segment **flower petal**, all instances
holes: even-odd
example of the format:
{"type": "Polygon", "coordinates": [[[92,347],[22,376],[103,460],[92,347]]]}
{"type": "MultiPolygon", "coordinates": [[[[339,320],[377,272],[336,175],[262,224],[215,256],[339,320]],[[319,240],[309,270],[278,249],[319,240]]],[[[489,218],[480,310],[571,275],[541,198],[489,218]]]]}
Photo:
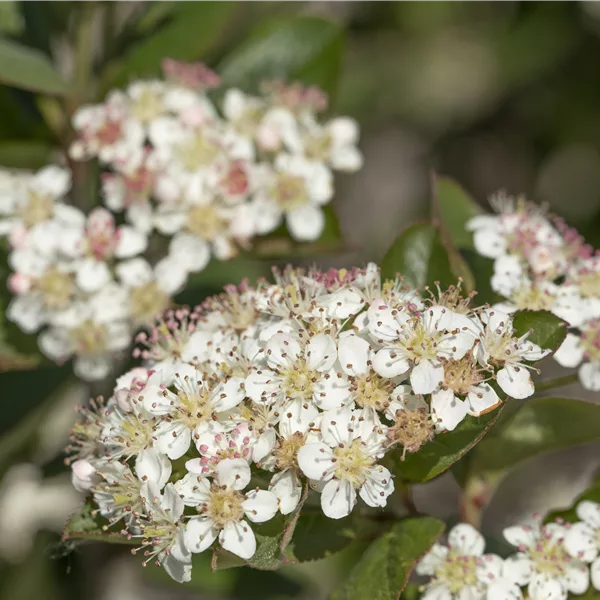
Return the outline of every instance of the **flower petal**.
{"type": "Polygon", "coordinates": [[[210,547],[218,535],[218,531],[215,527],[211,518],[201,516],[199,517],[192,517],[188,522],[185,533],[185,541],[186,545],[192,553],[200,553],[210,547]]]}
{"type": "Polygon", "coordinates": [[[356,491],[350,482],[333,479],[324,486],[321,496],[321,506],[324,513],[327,517],[334,519],[340,519],[350,514],[356,503],[356,491]]]}
{"type": "Polygon", "coordinates": [[[242,503],[242,507],[248,519],[253,522],[260,523],[267,521],[273,518],[277,512],[278,508],[278,500],[273,492],[265,490],[251,490],[246,496],[247,499],[242,503]]]}
{"type": "Polygon", "coordinates": [[[242,458],[235,458],[233,459],[225,459],[219,462],[215,469],[216,471],[216,477],[220,485],[224,485],[235,490],[242,490],[249,484],[251,477],[251,472],[247,461],[242,458]]]}
{"type": "Polygon", "coordinates": [[[251,558],[254,554],[256,550],[256,539],[251,527],[244,521],[234,523],[228,523],[219,534],[219,542],[224,549],[246,560],[251,558]]]}

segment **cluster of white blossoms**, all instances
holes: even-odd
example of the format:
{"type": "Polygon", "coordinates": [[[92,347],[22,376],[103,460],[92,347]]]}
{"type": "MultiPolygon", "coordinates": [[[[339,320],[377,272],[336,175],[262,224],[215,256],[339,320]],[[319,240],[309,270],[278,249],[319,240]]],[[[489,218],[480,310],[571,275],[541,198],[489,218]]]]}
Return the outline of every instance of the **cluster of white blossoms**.
{"type": "Polygon", "coordinates": [[[579,367],[580,382],[589,390],[600,391],[600,255],[591,248],[574,229],[567,226],[562,219],[546,213],[544,209],[521,198],[514,198],[499,194],[490,201],[498,214],[476,216],[467,223],[467,228],[474,232],[474,246],[480,254],[494,260],[494,272],[491,282],[493,290],[507,300],[494,307],[506,312],[512,312],[519,309],[548,310],[567,321],[571,328],[564,342],[554,356],[558,363],[567,368],[579,367]]]}
{"type": "Polygon", "coordinates": [[[461,600],[467,598],[475,600],[521,600],[525,597],[530,600],[567,600],[570,594],[583,595],[591,585],[600,592],[600,504],[590,501],[581,501],[575,509],[580,522],[568,523],[561,520],[544,524],[537,517],[530,525],[512,526],[504,530],[504,538],[517,549],[516,553],[504,559],[494,554],[485,554],[485,541],[482,535],[470,525],[462,523],[452,528],[449,533],[447,546],[436,543],[416,567],[417,574],[432,577],[423,587],[422,600],[461,600]]]}
{"type": "Polygon", "coordinates": [[[107,376],[115,353],[128,348],[135,332],[167,308],[173,296],[185,286],[188,276],[205,268],[212,256],[222,260],[233,258],[240,248],[248,248],[253,237],[273,231],[285,220],[292,236],[299,241],[318,239],[326,220],[322,208],[333,196],[333,170],[357,171],[363,159],[356,146],[359,126],[350,118],[336,118],[322,124],[316,117],[326,106],[326,97],[315,88],[272,83],[261,97],[248,96],[236,89],[226,90],[220,113],[206,93],[219,84],[219,77],[200,63],[191,65],[165,60],[165,80],[135,81],[124,91],[112,91],[103,104],[80,107],[71,121],[78,136],[69,150],[72,160],[100,160],[103,206],[86,213],[70,204],[78,203],[71,190],[71,171],[53,165],[34,173],[0,171],[0,234],[8,237],[10,274],[8,285],[14,296],[6,315],[28,334],[42,330],[38,342],[43,353],[59,363],[73,357],[76,375],[86,380],[100,379],[107,376]]]}
{"type": "Polygon", "coordinates": [[[304,493],[319,494],[324,515],[337,520],[350,514],[360,498],[367,507],[383,507],[394,490],[393,476],[381,461],[387,452],[397,449],[397,457],[416,452],[434,436],[453,429],[469,415],[478,416],[495,408],[501,401],[493,386],[518,399],[534,393],[528,365],[548,353],[513,331],[511,315],[470,306],[458,286],[423,298],[416,290],[405,286],[401,279],[382,281],[378,267],[371,264],[366,269],[317,271],[288,268],[274,273],[275,283],[233,286],[194,309],[169,310],[151,332],[139,334],[135,354],[143,363],[118,379],[112,397],[87,409],[73,431],[70,453],[74,485],[81,490],[90,490],[99,512],[113,524],[120,521],[127,535],[139,537],[148,558],[153,557],[177,580],[190,578],[190,553],[202,552],[215,543],[247,560],[256,552],[256,539],[250,525],[295,512],[304,493]]]}

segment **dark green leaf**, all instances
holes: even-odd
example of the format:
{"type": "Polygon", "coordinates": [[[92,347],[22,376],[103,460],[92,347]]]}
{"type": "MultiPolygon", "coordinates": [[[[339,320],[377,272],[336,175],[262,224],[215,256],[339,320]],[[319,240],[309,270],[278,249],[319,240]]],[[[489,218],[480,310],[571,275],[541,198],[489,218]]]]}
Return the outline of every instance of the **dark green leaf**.
{"type": "Polygon", "coordinates": [[[156,75],[160,72],[162,60],[167,57],[179,60],[191,61],[200,59],[219,37],[236,7],[234,2],[204,1],[202,2],[177,2],[170,12],[170,19],[154,35],[144,38],[131,49],[121,61],[111,65],[105,79],[109,87],[120,86],[135,78],[156,75]]]}
{"type": "Polygon", "coordinates": [[[540,398],[524,402],[522,408],[495,428],[493,434],[479,444],[472,457],[472,473],[501,470],[543,453],[592,441],[600,440],[600,406],[579,400],[562,398],[540,398]]]}
{"type": "Polygon", "coordinates": [[[444,177],[437,177],[435,182],[436,188],[436,196],[434,202],[434,212],[450,236],[453,243],[459,249],[473,247],[472,234],[465,229],[466,222],[473,217],[482,213],[481,207],[467,194],[463,188],[451,179],[444,177]]]}
{"type": "Polygon", "coordinates": [[[0,82],[17,88],[54,95],[65,95],[69,93],[70,88],[43,53],[0,37],[0,82]]]}
{"type": "Polygon", "coordinates": [[[399,522],[387,533],[378,538],[368,549],[353,570],[344,586],[332,595],[332,600],[396,600],[404,589],[415,564],[429,549],[444,530],[444,523],[431,517],[408,518],[399,522]]]}
{"type": "Polygon", "coordinates": [[[335,86],[339,69],[343,41],[342,32],[339,26],[329,21],[312,17],[298,17],[260,26],[240,45],[220,63],[217,70],[222,76],[224,86],[237,86],[249,91],[256,91],[261,81],[278,78],[290,81],[298,80],[308,84],[315,84],[330,93],[335,86]]]}
{"type": "Polygon", "coordinates": [[[418,600],[421,594],[419,588],[421,587],[417,584],[409,583],[402,592],[400,596],[400,600],[418,600]]]}
{"type": "Polygon", "coordinates": [[[381,263],[381,269],[382,279],[392,279],[398,274],[402,275],[407,283],[412,286],[421,287],[439,282],[442,288],[456,283],[457,277],[452,271],[448,254],[441,238],[439,230],[433,225],[426,223],[417,223],[407,228],[396,240],[386,254],[381,263]]]}
{"type": "Polygon", "coordinates": [[[37,169],[47,165],[51,160],[52,147],[46,143],[34,140],[3,140],[0,144],[0,165],[3,167],[14,168],[37,169]]]}
{"type": "Polygon", "coordinates": [[[424,482],[442,473],[459,460],[478,443],[494,424],[504,407],[500,407],[480,417],[467,416],[453,431],[439,434],[430,442],[425,445],[415,454],[408,454],[403,462],[397,466],[397,471],[402,477],[414,482],[424,482]]]}
{"type": "Polygon", "coordinates": [[[80,540],[81,541],[94,541],[121,544],[135,544],[139,545],[139,540],[135,539],[129,539],[120,533],[123,527],[118,524],[110,528],[108,521],[96,513],[92,499],[88,499],[68,520],[62,535],[63,542],[80,540]]]}
{"type": "Polygon", "coordinates": [[[519,311],[514,314],[513,326],[515,331],[518,336],[522,336],[531,330],[528,339],[539,346],[544,349],[550,349],[554,352],[562,343],[566,337],[568,324],[564,321],[551,313],[547,311],[519,311]]]}

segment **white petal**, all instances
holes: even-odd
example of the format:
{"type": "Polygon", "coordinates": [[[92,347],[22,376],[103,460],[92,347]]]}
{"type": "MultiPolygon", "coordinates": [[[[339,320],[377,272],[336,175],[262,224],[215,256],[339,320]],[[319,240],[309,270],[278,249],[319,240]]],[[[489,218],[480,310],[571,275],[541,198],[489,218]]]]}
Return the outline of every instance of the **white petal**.
{"type": "Polygon", "coordinates": [[[204,269],[210,260],[210,246],[206,241],[190,234],[179,234],[172,239],[169,250],[170,256],[188,270],[192,272],[198,272],[204,269]]]}
{"type": "Polygon", "coordinates": [[[356,492],[353,486],[347,481],[341,481],[333,479],[324,486],[321,496],[321,506],[324,513],[327,517],[334,519],[340,519],[350,514],[356,503],[356,492]]]}
{"type": "Polygon", "coordinates": [[[161,560],[161,564],[169,576],[179,583],[185,583],[191,581],[191,575],[192,569],[191,556],[183,539],[172,546],[169,554],[161,560]]]}
{"type": "Polygon", "coordinates": [[[192,553],[200,553],[210,547],[218,535],[218,531],[214,526],[212,519],[205,517],[193,517],[188,522],[185,533],[185,541],[186,545],[192,553]]]}
{"type": "Polygon", "coordinates": [[[598,558],[592,562],[590,566],[590,570],[591,580],[593,586],[596,590],[600,590],[600,558],[598,558]]]}
{"type": "Polygon", "coordinates": [[[519,586],[513,582],[503,578],[500,578],[490,583],[487,590],[486,600],[522,600],[523,598],[522,592],[519,586]]]}
{"type": "Polygon", "coordinates": [[[410,365],[409,361],[395,349],[383,348],[377,352],[373,360],[373,370],[383,377],[391,378],[401,376],[408,372],[410,365]]]}
{"type": "Polygon", "coordinates": [[[182,517],[184,510],[184,505],[183,500],[172,483],[168,483],[164,489],[161,506],[164,511],[169,514],[172,521],[177,521],[182,517]]]}
{"type": "Polygon", "coordinates": [[[598,549],[595,532],[587,523],[579,522],[573,524],[566,533],[564,540],[564,546],[571,556],[587,562],[593,561],[598,556],[598,549]]]}
{"type": "Polygon", "coordinates": [[[331,449],[325,443],[312,443],[302,446],[298,452],[298,464],[305,475],[309,478],[315,480],[327,480],[331,478],[331,468],[333,464],[333,455],[331,449]]]}
{"type": "Polygon", "coordinates": [[[76,281],[78,286],[85,292],[92,293],[99,290],[107,284],[112,279],[107,263],[93,259],[87,259],[80,262],[77,271],[76,281]]]}
{"type": "Polygon", "coordinates": [[[285,515],[289,514],[295,510],[300,500],[302,493],[302,485],[298,477],[293,470],[276,473],[271,480],[269,488],[275,495],[278,501],[281,513],[285,515]]]}
{"type": "Polygon", "coordinates": [[[258,372],[253,372],[249,374],[245,381],[245,388],[247,396],[258,404],[271,404],[281,397],[282,393],[280,389],[281,379],[272,371],[265,369],[264,371],[258,372]]]}
{"type": "Polygon", "coordinates": [[[158,451],[166,455],[172,460],[176,460],[185,454],[189,448],[191,440],[191,432],[187,427],[177,422],[161,422],[155,431],[155,439],[154,444],[158,451]]]}
{"type": "Polygon", "coordinates": [[[554,354],[554,358],[562,367],[573,368],[579,365],[583,359],[584,354],[584,350],[579,336],[572,333],[568,333],[564,341],[554,354]]]}
{"type": "Polygon", "coordinates": [[[521,546],[528,548],[533,547],[536,543],[539,533],[539,529],[528,526],[517,525],[506,528],[503,531],[503,535],[507,542],[517,548],[521,546]]]}
{"type": "Polygon", "coordinates": [[[140,452],[136,459],[135,466],[135,471],[138,478],[144,481],[149,480],[154,481],[161,488],[167,483],[171,475],[172,469],[171,463],[167,456],[160,453],[154,448],[147,448],[140,452]]]}
{"type": "Polygon", "coordinates": [[[532,562],[526,554],[519,554],[506,558],[503,568],[503,576],[509,580],[515,582],[518,586],[523,586],[528,584],[531,578],[533,570],[532,562]]]}
{"type": "Polygon", "coordinates": [[[534,386],[528,369],[523,366],[515,366],[508,364],[497,373],[497,381],[499,385],[506,394],[516,399],[523,399],[531,396],[534,392],[534,386]]]}
{"type": "Polygon", "coordinates": [[[577,516],[584,521],[594,529],[600,529],[600,504],[590,501],[585,500],[578,503],[576,510],[577,516]]]}
{"type": "Polygon", "coordinates": [[[319,379],[313,386],[314,399],[317,406],[324,410],[335,410],[346,406],[351,399],[350,382],[346,377],[339,374],[332,370],[319,379]]]}
{"type": "Polygon", "coordinates": [[[486,228],[487,229],[478,230],[474,232],[473,242],[478,253],[488,258],[498,258],[505,254],[507,247],[505,238],[496,231],[486,228]]]}
{"type": "Polygon", "coordinates": [[[485,541],[483,537],[475,528],[470,525],[465,523],[461,523],[453,527],[450,531],[448,537],[448,543],[450,547],[458,552],[458,554],[474,556],[482,556],[485,548],[485,541]]]}
{"type": "Polygon", "coordinates": [[[324,372],[332,368],[337,358],[336,344],[332,337],[326,334],[316,334],[309,342],[307,346],[306,353],[308,360],[308,369],[324,372]]]}
{"type": "Polygon", "coordinates": [[[580,595],[587,591],[590,581],[590,574],[588,566],[582,562],[574,561],[566,568],[565,579],[565,586],[567,590],[573,594],[580,595]]]}
{"type": "Polygon", "coordinates": [[[188,276],[188,272],[181,263],[169,256],[157,262],[154,268],[155,277],[160,289],[171,295],[178,293],[186,284],[188,276]]]}
{"type": "Polygon", "coordinates": [[[116,270],[119,277],[123,283],[130,287],[139,287],[148,283],[154,278],[153,270],[147,261],[141,258],[136,258],[121,263],[117,265],[116,270]]]}
{"type": "Polygon", "coordinates": [[[532,579],[527,590],[531,600],[567,600],[568,595],[566,590],[558,580],[550,578],[549,576],[543,575],[535,575],[532,579]]]}
{"type": "Polygon", "coordinates": [[[438,388],[444,377],[444,369],[441,363],[423,359],[412,369],[410,376],[410,380],[413,390],[417,394],[428,394],[433,392],[438,388]]]}
{"type": "Polygon", "coordinates": [[[256,550],[256,539],[253,532],[250,527],[245,521],[234,523],[228,523],[219,535],[219,540],[222,547],[226,550],[246,560],[253,556],[256,550]]]}
{"type": "Polygon", "coordinates": [[[354,334],[342,334],[339,339],[338,348],[339,361],[342,369],[347,375],[353,376],[366,374],[369,369],[368,362],[371,358],[371,352],[370,345],[368,341],[354,334]]]}
{"type": "Polygon", "coordinates": [[[216,474],[219,484],[235,490],[242,490],[247,486],[251,478],[250,468],[246,460],[242,458],[236,458],[234,459],[227,459],[220,461],[216,467],[216,474]]]}
{"type": "Polygon", "coordinates": [[[596,363],[584,363],[579,370],[579,378],[582,385],[587,389],[593,391],[600,391],[600,364],[596,363]]]}
{"type": "Polygon", "coordinates": [[[115,250],[115,254],[117,258],[130,258],[139,254],[145,251],[147,247],[147,238],[145,234],[130,226],[124,225],[118,229],[119,234],[117,246],[115,250]]]}
{"type": "Polygon", "coordinates": [[[378,465],[371,470],[367,479],[360,490],[359,495],[367,505],[374,507],[384,507],[387,503],[387,498],[394,492],[394,486],[391,474],[385,467],[378,465]]]}
{"type": "Polygon", "coordinates": [[[270,365],[277,368],[289,368],[294,364],[301,353],[301,349],[299,343],[293,336],[282,333],[277,333],[271,337],[267,343],[266,348],[267,360],[270,365]]]}
{"type": "Polygon", "coordinates": [[[325,217],[323,212],[318,206],[310,204],[306,204],[293,210],[286,215],[286,222],[291,236],[298,241],[313,241],[318,239],[322,232],[325,224],[325,217]]]}
{"type": "Polygon", "coordinates": [[[247,499],[242,503],[242,507],[248,519],[253,522],[260,523],[267,521],[273,518],[277,512],[278,508],[278,504],[277,497],[271,491],[261,490],[251,490],[246,496],[247,499]]]}
{"type": "Polygon", "coordinates": [[[467,395],[468,413],[472,416],[479,416],[498,404],[500,400],[497,394],[489,384],[483,383],[473,388],[467,395]]]}
{"type": "Polygon", "coordinates": [[[184,478],[175,482],[174,486],[186,506],[196,506],[208,502],[210,493],[210,484],[209,480],[202,476],[194,473],[188,473],[184,478]]]}
{"type": "Polygon", "coordinates": [[[296,432],[305,433],[315,422],[319,415],[318,409],[310,403],[308,403],[302,398],[298,398],[293,400],[285,402],[282,408],[282,413],[280,421],[280,432],[284,435],[290,435],[296,432]]]}

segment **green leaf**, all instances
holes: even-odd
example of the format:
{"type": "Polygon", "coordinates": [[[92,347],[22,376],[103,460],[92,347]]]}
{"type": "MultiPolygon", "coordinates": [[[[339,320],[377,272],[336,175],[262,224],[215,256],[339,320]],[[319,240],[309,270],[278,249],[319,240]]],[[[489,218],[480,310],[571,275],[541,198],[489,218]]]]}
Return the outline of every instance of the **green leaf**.
{"type": "Polygon", "coordinates": [[[219,64],[217,70],[222,77],[224,87],[237,86],[249,91],[257,91],[261,81],[278,78],[290,81],[298,80],[308,84],[317,85],[330,94],[336,85],[340,66],[343,43],[342,31],[338,25],[323,19],[312,17],[296,17],[259,26],[244,43],[238,46],[219,64]]]}
{"type": "Polygon", "coordinates": [[[418,600],[420,597],[420,585],[413,583],[409,583],[402,592],[400,596],[400,600],[418,600]]]}
{"type": "Polygon", "coordinates": [[[46,165],[51,161],[52,149],[50,145],[44,142],[33,140],[3,140],[0,144],[0,165],[3,167],[14,168],[37,169],[46,165]]]}
{"type": "Polygon", "coordinates": [[[144,38],[131,49],[122,60],[111,64],[104,77],[107,87],[121,86],[136,78],[160,74],[162,60],[167,57],[179,60],[191,61],[200,59],[219,37],[236,7],[235,2],[204,1],[202,2],[184,2],[176,3],[173,9],[168,11],[170,18],[154,35],[144,38]]]}
{"type": "Polygon", "coordinates": [[[0,82],[13,87],[54,95],[67,95],[70,91],[70,86],[65,82],[45,55],[38,51],[4,38],[0,38],[0,82]]]}
{"type": "Polygon", "coordinates": [[[415,454],[407,454],[404,460],[397,467],[397,472],[404,478],[414,482],[423,482],[433,478],[447,470],[477,444],[495,423],[504,407],[502,404],[500,407],[479,417],[467,416],[453,431],[437,434],[433,440],[426,444],[415,454]]]}
{"type": "Polygon", "coordinates": [[[544,349],[550,349],[554,352],[563,342],[567,334],[568,324],[558,317],[547,311],[531,311],[525,310],[514,313],[513,325],[517,336],[521,336],[531,331],[528,339],[539,346],[544,349]]]}
{"type": "Polygon", "coordinates": [[[434,213],[443,225],[450,236],[453,243],[457,248],[473,248],[472,233],[465,229],[466,222],[473,217],[483,213],[482,209],[466,192],[461,186],[449,178],[443,177],[437,177],[435,182],[436,192],[434,200],[434,213]]]}
{"type": "Polygon", "coordinates": [[[420,287],[433,284],[438,280],[443,288],[456,283],[457,277],[452,272],[449,257],[438,229],[433,225],[426,223],[417,223],[407,228],[396,240],[386,254],[381,263],[381,273],[382,279],[394,279],[397,274],[401,274],[409,285],[420,287]]]}
{"type": "Polygon", "coordinates": [[[83,541],[92,541],[131,545],[129,544],[139,545],[139,539],[130,539],[126,536],[121,534],[122,525],[117,524],[110,527],[108,521],[98,514],[91,498],[88,498],[84,504],[74,513],[70,516],[63,531],[62,538],[62,542],[83,541]]]}
{"type": "Polygon", "coordinates": [[[494,428],[493,434],[484,439],[477,447],[471,460],[473,474],[505,469],[525,460],[546,452],[577,445],[592,441],[600,440],[600,406],[579,400],[562,398],[539,398],[524,402],[522,408],[494,428]]]}
{"type": "Polygon", "coordinates": [[[363,600],[367,598],[371,600],[396,600],[404,589],[415,564],[430,548],[444,530],[444,522],[430,517],[408,518],[399,522],[387,533],[378,538],[368,549],[353,570],[344,586],[332,595],[332,600],[363,600]]]}

